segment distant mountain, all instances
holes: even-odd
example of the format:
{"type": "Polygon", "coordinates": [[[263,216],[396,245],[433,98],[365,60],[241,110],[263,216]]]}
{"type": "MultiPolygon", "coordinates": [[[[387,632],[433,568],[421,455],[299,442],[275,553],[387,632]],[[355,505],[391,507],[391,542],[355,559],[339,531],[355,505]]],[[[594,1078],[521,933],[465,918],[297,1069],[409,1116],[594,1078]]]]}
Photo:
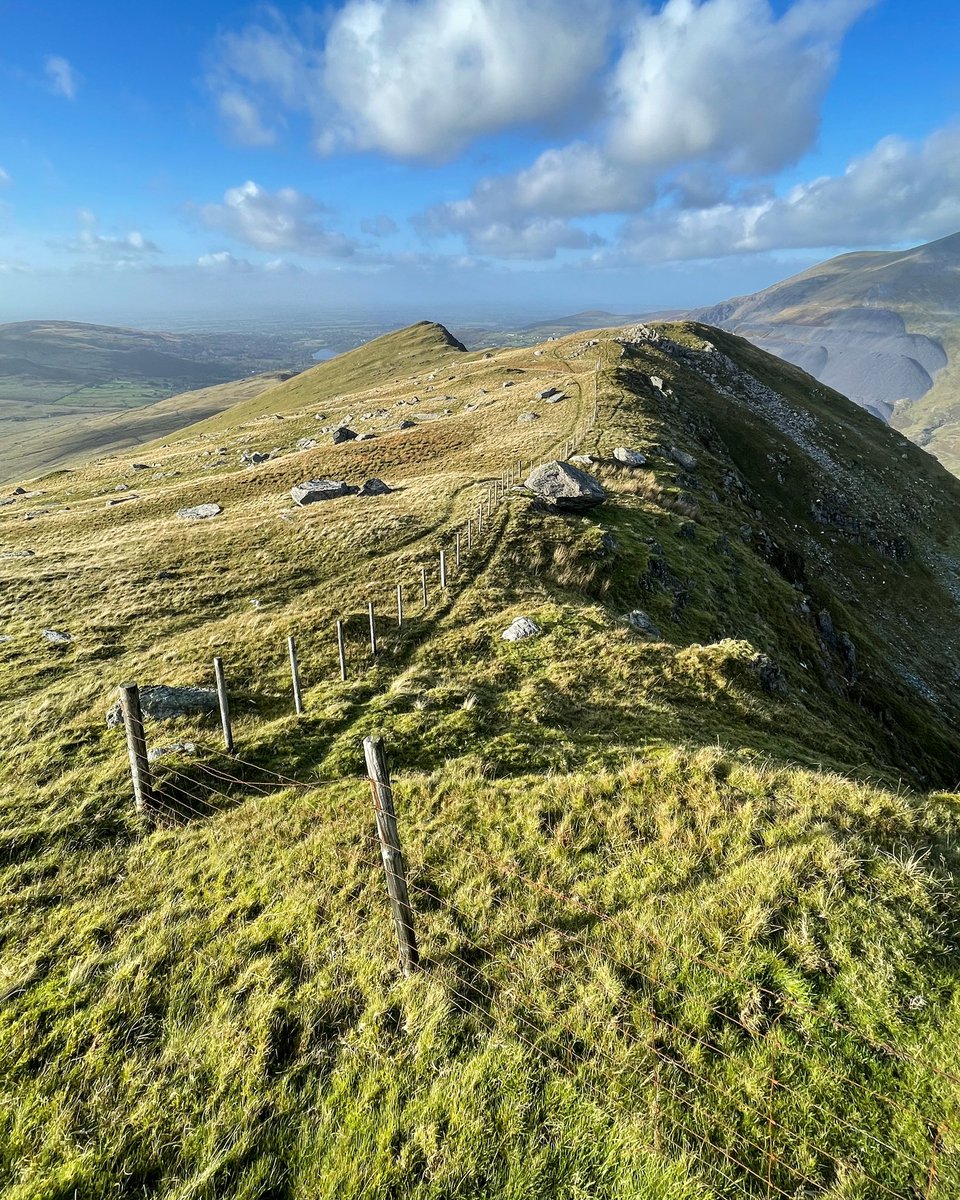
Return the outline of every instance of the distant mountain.
{"type": "Polygon", "coordinates": [[[692,316],[741,335],[766,350],[797,365],[894,426],[960,474],[960,233],[904,251],[851,253],[834,258],[760,292],[696,311],[692,316]]]}

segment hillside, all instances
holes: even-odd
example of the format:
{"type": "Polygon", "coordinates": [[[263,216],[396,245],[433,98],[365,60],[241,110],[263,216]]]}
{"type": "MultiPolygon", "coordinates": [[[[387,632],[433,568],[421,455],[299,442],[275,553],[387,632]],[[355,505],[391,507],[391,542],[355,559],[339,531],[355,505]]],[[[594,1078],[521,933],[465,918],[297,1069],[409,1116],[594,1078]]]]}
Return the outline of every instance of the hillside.
{"type": "Polygon", "coordinates": [[[904,251],[853,253],[834,258],[761,292],[696,312],[695,317],[738,333],[768,351],[795,363],[872,411],[939,458],[956,474],[960,469],[960,234],[904,251]]]}
{"type": "Polygon", "coordinates": [[[216,392],[220,384],[236,381],[240,398],[263,386],[249,380],[249,375],[299,365],[301,360],[290,356],[290,347],[276,347],[268,336],[228,333],[166,333],[60,321],[33,321],[0,325],[0,483],[15,479],[174,430],[191,419],[233,402],[230,390],[216,392]],[[204,389],[205,398],[189,394],[182,400],[157,408],[167,398],[204,389]]]}
{"type": "Polygon", "coordinates": [[[957,1194],[960,1006],[957,785],[960,744],[960,484],[934,459],[831,389],[731,334],[691,322],[578,333],[535,348],[468,352],[440,325],[424,322],[325,363],[136,453],[49,475],[0,505],[0,946],[0,1195],[6,1200],[131,1196],[228,1200],[514,1197],[704,1200],[723,1197],[950,1198],[957,1194]],[[145,815],[134,812],[124,732],[104,722],[120,683],[211,686],[213,655],[225,660],[237,753],[222,751],[215,714],[146,720],[157,794],[145,815]],[[374,732],[387,742],[422,969],[401,976],[360,746],[374,732]],[[491,485],[573,449],[608,499],[588,512],[551,511],[518,486],[485,511],[491,485]],[[294,484],[382,479],[393,491],[294,506],[294,484]],[[286,638],[296,635],[306,711],[293,713],[286,638]],[[511,643],[501,636],[518,616],[535,622],[538,635],[511,643]],[[223,510],[205,521],[180,518],[177,511],[210,502],[223,510]],[[647,463],[628,468],[613,456],[618,446],[642,452],[647,463]],[[345,681],[339,670],[336,620],[345,625],[345,681]],[[366,437],[334,444],[341,424],[366,437]],[[368,643],[371,602],[378,635],[376,656],[368,643]]]}

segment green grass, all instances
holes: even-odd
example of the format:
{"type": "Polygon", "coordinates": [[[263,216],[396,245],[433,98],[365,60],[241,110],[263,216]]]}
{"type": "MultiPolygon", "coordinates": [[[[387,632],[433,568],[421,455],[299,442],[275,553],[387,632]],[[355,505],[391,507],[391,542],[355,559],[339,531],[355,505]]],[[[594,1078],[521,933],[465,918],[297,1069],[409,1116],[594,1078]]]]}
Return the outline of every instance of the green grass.
{"type": "Polygon", "coordinates": [[[29,546],[34,558],[2,560],[0,672],[0,1132],[0,1195],[18,1200],[113,1196],[279,1200],[321,1197],[651,1197],[952,1197],[957,1191],[958,972],[955,652],[958,485],[936,464],[834,394],[733,338],[685,325],[667,330],[694,358],[657,343],[582,349],[587,336],[486,357],[451,350],[433,327],[420,326],[314,370],[148,454],[149,473],[108,461],[40,481],[41,494],[0,510],[0,552],[29,546]],[[476,508],[479,481],[546,454],[590,414],[597,386],[600,418],[582,448],[606,456],[621,443],[649,453],[648,472],[598,467],[611,499],[588,517],[554,517],[511,495],[444,597],[436,593],[436,553],[476,508]],[[219,753],[213,718],[147,725],[151,746],[195,738],[202,753],[157,762],[164,820],[134,815],[122,734],[102,722],[118,682],[208,683],[213,654],[226,658],[240,762],[219,753]],[[425,970],[407,981],[399,975],[359,742],[378,730],[387,740],[425,970]],[[699,364],[705,337],[776,389],[807,431],[803,452],[770,422],[710,385],[699,364]],[[288,487],[314,475],[387,479],[392,496],[290,509],[288,487]],[[349,415],[374,441],[296,452],[296,441],[349,415]],[[308,711],[292,716],[284,639],[297,634],[308,711]],[[822,609],[856,646],[856,676],[815,622],[822,609]],[[210,498],[224,505],[223,516],[196,526],[175,519],[176,508],[210,498]],[[508,645],[498,635],[521,612],[541,624],[539,639],[508,645]],[[337,679],[333,621],[348,618],[349,681],[337,679]],[[372,663],[364,645],[367,600],[381,613],[381,655],[372,663]],[[640,606],[662,630],[660,641],[638,637],[619,618],[640,606]],[[388,622],[397,580],[407,587],[409,621],[399,633],[388,622]],[[760,654],[777,663],[784,684],[775,695],[764,689],[760,654]],[[537,406],[535,391],[562,380],[569,401],[537,406]],[[41,627],[69,628],[76,641],[61,649],[39,639],[41,627]],[[910,539],[912,557],[893,561],[882,548],[893,535],[910,539]],[[256,469],[238,466],[244,449],[280,451],[256,469]],[[430,568],[431,606],[418,612],[419,566],[430,568]],[[105,508],[121,479],[141,498],[105,508]],[[665,451],[674,445],[699,460],[685,473],[665,451]],[[810,515],[830,495],[833,526],[810,515]],[[667,379],[672,397],[650,388],[649,373],[667,379]],[[516,415],[536,406],[541,421],[517,425],[516,415]]]}

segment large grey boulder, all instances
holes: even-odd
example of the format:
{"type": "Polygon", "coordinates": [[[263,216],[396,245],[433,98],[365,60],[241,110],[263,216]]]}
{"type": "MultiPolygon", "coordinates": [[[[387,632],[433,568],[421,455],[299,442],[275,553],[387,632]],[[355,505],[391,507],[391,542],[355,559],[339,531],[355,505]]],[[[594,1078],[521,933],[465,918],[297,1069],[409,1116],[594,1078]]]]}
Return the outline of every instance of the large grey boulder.
{"type": "Polygon", "coordinates": [[[177,511],[177,516],[183,519],[198,520],[211,518],[222,513],[222,509],[220,505],[215,503],[205,503],[200,505],[191,507],[183,508],[177,511]]]}
{"type": "Polygon", "coordinates": [[[606,500],[606,492],[599,482],[589,475],[566,462],[552,461],[535,468],[524,482],[524,486],[531,491],[545,504],[559,511],[583,511],[597,506],[606,500]]]}
{"type": "Polygon", "coordinates": [[[551,397],[558,395],[559,389],[555,387],[550,387],[537,393],[537,399],[546,400],[551,397]]]}
{"type": "Polygon", "coordinates": [[[695,457],[684,451],[672,445],[668,450],[668,455],[676,464],[689,471],[695,470],[699,462],[695,457]]]}
{"type": "MultiPolygon", "coordinates": [[[[163,720],[215,711],[218,706],[216,689],[184,686],[148,685],[138,689],[143,717],[158,720],[163,720]]],[[[106,713],[106,723],[109,729],[122,725],[122,711],[119,699],[106,713]]]]}
{"type": "Polygon", "coordinates": [[[340,426],[333,431],[332,436],[332,440],[334,444],[341,444],[348,441],[356,440],[357,436],[356,432],[345,426],[340,426]]]}
{"type": "Polygon", "coordinates": [[[305,451],[314,449],[318,447],[319,443],[316,439],[310,438],[302,438],[297,441],[296,445],[297,451],[305,451]]]}
{"type": "Polygon", "coordinates": [[[68,632],[45,628],[41,632],[42,637],[49,642],[53,644],[67,644],[73,641],[73,635],[68,632]]]}
{"type": "Polygon", "coordinates": [[[529,618],[522,616],[516,618],[501,636],[503,640],[516,641],[539,635],[541,631],[539,626],[529,618]]]}
{"type": "Polygon", "coordinates": [[[356,494],[359,489],[341,480],[325,478],[306,481],[294,486],[290,493],[292,499],[300,506],[356,494]]]}
{"type": "Polygon", "coordinates": [[[240,459],[241,463],[247,465],[259,465],[270,458],[270,454],[265,452],[249,451],[241,454],[240,459]]]}
{"type": "Polygon", "coordinates": [[[620,446],[615,448],[613,452],[614,458],[622,464],[632,467],[638,467],[646,465],[647,461],[646,457],[639,451],[629,448],[620,446]]]}

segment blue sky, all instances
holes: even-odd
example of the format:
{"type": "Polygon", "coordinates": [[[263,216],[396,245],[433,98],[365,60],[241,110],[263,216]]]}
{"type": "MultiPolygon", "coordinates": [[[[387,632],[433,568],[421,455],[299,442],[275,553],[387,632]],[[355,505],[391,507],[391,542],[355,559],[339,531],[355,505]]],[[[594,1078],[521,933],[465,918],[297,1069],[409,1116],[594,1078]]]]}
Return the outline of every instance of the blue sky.
{"type": "Polygon", "coordinates": [[[43,317],[163,323],[338,312],[462,319],[566,312],[601,306],[624,312],[708,303],[767,284],[838,250],[906,245],[960,231],[960,33],[946,0],[669,0],[661,5],[619,0],[354,0],[319,7],[171,1],[166,4],[0,0],[0,321],[43,317]]]}

